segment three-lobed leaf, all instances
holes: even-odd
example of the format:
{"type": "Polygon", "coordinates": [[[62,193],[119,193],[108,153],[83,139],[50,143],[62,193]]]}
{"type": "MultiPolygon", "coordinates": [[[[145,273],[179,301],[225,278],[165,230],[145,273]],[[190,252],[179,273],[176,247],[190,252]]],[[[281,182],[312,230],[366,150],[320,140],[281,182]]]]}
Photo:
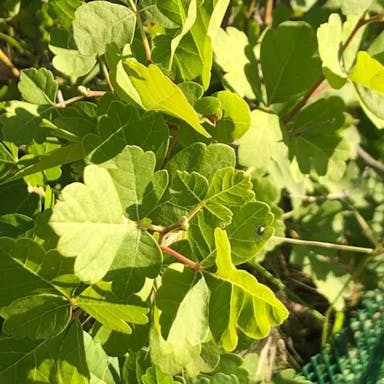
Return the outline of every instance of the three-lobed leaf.
{"type": "Polygon", "coordinates": [[[112,178],[107,170],[90,164],[84,171],[84,184],[74,182],[63,189],[61,199],[54,208],[50,223],[52,227],[59,236],[58,249],[65,257],[76,257],[74,268],[76,274],[81,280],[94,283],[100,280],[108,271],[116,258],[114,269],[119,268],[137,267],[147,269],[149,274],[153,276],[157,274],[161,259],[161,253],[158,245],[152,237],[139,229],[136,223],[128,219],[112,178]]]}
{"type": "Polygon", "coordinates": [[[148,322],[147,314],[149,310],[141,301],[137,296],[118,297],[111,289],[111,284],[103,283],[98,284],[87,288],[76,298],[76,304],[91,316],[110,329],[121,333],[128,334],[132,333],[132,327],[127,323],[140,324],[144,324],[148,322]]]}
{"type": "Polygon", "coordinates": [[[176,315],[165,340],[160,333],[159,325],[155,323],[150,335],[151,357],[152,361],[160,367],[161,371],[167,374],[173,375],[185,369],[189,375],[194,376],[202,370],[210,369],[209,362],[205,361],[201,355],[202,351],[202,344],[206,339],[208,335],[208,299],[209,291],[204,279],[202,277],[186,294],[178,307],[176,315]]]}
{"type": "Polygon", "coordinates": [[[252,50],[247,37],[245,33],[233,27],[227,27],[225,31],[221,29],[217,32],[213,47],[215,61],[225,73],[223,77],[224,82],[238,95],[242,97],[246,97],[250,99],[261,98],[261,81],[257,71],[253,69],[257,64],[252,50]]]}
{"type": "Polygon", "coordinates": [[[243,270],[236,269],[231,260],[231,247],[226,232],[219,228],[215,228],[216,257],[217,271],[211,282],[210,312],[209,316],[210,328],[216,340],[228,351],[234,350],[238,342],[238,328],[249,337],[256,339],[265,337],[270,331],[271,327],[282,323],[288,317],[288,312],[284,305],[278,300],[273,292],[266,286],[258,282],[255,277],[243,270]]]}
{"type": "Polygon", "coordinates": [[[97,132],[92,132],[85,136],[83,140],[83,144],[86,152],[90,160],[94,163],[100,163],[109,160],[117,155],[123,150],[126,145],[139,145],[142,149],[154,151],[158,162],[162,161],[165,155],[168,146],[169,134],[169,130],[161,113],[151,112],[142,113],[132,106],[126,105],[117,100],[111,102],[105,112],[100,118],[97,125],[97,132]]]}
{"type": "Polygon", "coordinates": [[[341,63],[341,57],[343,34],[343,28],[342,21],[339,15],[335,13],[330,15],[327,23],[323,23],[317,30],[317,35],[319,50],[319,55],[322,60],[323,72],[326,78],[333,88],[339,88],[343,86],[347,79],[347,75],[341,63]]]}

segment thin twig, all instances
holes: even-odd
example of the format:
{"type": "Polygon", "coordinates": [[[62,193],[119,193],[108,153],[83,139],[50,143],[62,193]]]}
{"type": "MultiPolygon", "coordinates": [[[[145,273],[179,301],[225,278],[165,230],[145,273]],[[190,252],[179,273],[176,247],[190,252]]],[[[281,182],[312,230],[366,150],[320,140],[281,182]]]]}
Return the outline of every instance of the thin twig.
{"type": "Polygon", "coordinates": [[[275,240],[281,241],[287,243],[297,245],[309,246],[313,246],[330,249],[334,249],[346,251],[363,253],[368,254],[372,254],[375,250],[371,248],[352,246],[325,242],[308,240],[295,239],[283,237],[275,236],[270,237],[275,240]]]}
{"type": "Polygon", "coordinates": [[[375,159],[360,146],[357,146],[357,153],[360,158],[365,161],[366,164],[373,169],[382,176],[384,176],[384,164],[379,161],[375,159]]]}
{"type": "Polygon", "coordinates": [[[4,64],[10,71],[14,77],[19,78],[20,76],[20,72],[14,65],[8,56],[4,53],[2,49],[0,49],[0,62],[1,60],[4,64]]]}
{"type": "Polygon", "coordinates": [[[272,16],[273,6],[274,3],[273,0],[267,0],[265,8],[264,20],[264,24],[267,26],[271,25],[273,20],[272,16]]]}
{"type": "Polygon", "coordinates": [[[325,79],[324,75],[322,75],[315,83],[311,88],[303,97],[293,108],[283,119],[284,124],[286,124],[293,119],[293,118],[306,104],[313,94],[325,79]]]}
{"type": "Polygon", "coordinates": [[[111,82],[109,74],[108,69],[104,61],[105,60],[100,60],[101,62],[101,67],[105,78],[108,85],[108,86],[112,92],[112,93],[114,92],[114,88],[111,82]]]}
{"type": "Polygon", "coordinates": [[[377,241],[376,236],[374,232],[365,219],[355,207],[351,204],[350,203],[349,207],[352,211],[358,223],[363,231],[364,234],[367,238],[375,247],[379,247],[379,242],[377,241]]]}
{"type": "Polygon", "coordinates": [[[141,17],[140,12],[137,6],[133,0],[129,0],[130,3],[132,8],[136,15],[137,24],[139,29],[145,53],[147,64],[149,64],[152,62],[151,55],[151,51],[147,36],[144,27],[141,17]]]}
{"type": "Polygon", "coordinates": [[[53,104],[54,107],[60,108],[64,108],[68,105],[81,100],[85,98],[100,97],[104,95],[105,95],[106,91],[103,91],[91,90],[85,87],[79,85],[78,89],[82,94],[83,95],[75,96],[73,97],[63,101],[53,104]]]}

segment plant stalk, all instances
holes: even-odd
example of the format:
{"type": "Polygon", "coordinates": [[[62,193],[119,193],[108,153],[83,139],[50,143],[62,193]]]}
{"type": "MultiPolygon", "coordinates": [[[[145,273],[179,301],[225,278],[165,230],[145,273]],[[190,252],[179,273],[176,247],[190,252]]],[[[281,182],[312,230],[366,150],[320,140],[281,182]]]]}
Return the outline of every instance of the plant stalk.
{"type": "Polygon", "coordinates": [[[147,36],[144,27],[139,10],[137,6],[134,1],[135,0],[129,0],[129,2],[132,8],[136,15],[137,23],[140,33],[145,53],[147,64],[149,64],[152,62],[151,55],[151,51],[147,36]]]}
{"type": "Polygon", "coordinates": [[[172,249],[164,245],[161,246],[162,251],[176,258],[184,264],[192,268],[197,271],[201,271],[202,269],[201,265],[198,263],[194,262],[183,255],[172,249]]]}
{"type": "Polygon", "coordinates": [[[296,245],[311,246],[330,249],[334,249],[352,252],[357,252],[361,253],[370,254],[374,253],[374,249],[370,248],[361,247],[338,244],[318,241],[306,240],[297,239],[281,237],[277,236],[271,236],[272,239],[287,243],[296,245]]]}
{"type": "Polygon", "coordinates": [[[20,72],[14,65],[7,55],[0,49],[0,62],[1,60],[4,64],[10,71],[14,77],[19,78],[20,76],[20,72]]]}

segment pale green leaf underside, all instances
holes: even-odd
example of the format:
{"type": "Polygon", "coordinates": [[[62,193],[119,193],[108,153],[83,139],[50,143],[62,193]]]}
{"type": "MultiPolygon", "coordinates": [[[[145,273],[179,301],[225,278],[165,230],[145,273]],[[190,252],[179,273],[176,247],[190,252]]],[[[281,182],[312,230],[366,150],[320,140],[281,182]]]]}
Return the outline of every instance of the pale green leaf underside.
{"type": "Polygon", "coordinates": [[[167,374],[173,375],[185,369],[192,376],[198,374],[201,370],[209,368],[200,355],[201,353],[202,343],[207,336],[208,332],[208,289],[204,279],[200,279],[187,293],[180,304],[166,340],[164,340],[157,329],[152,329],[150,338],[151,352],[151,357],[154,363],[159,366],[162,371],[167,374]]]}
{"type": "Polygon", "coordinates": [[[280,155],[286,151],[286,147],[283,142],[283,138],[280,126],[279,117],[275,114],[269,113],[259,110],[253,110],[251,113],[251,127],[239,140],[238,158],[241,165],[245,167],[255,167],[256,169],[267,168],[273,158],[278,159],[280,155]],[[254,150],[257,148],[262,148],[262,150],[254,150]]]}
{"type": "Polygon", "coordinates": [[[317,30],[317,35],[320,57],[322,60],[323,72],[329,83],[335,88],[340,88],[346,81],[347,75],[341,64],[340,55],[343,37],[342,24],[341,17],[335,13],[330,15],[327,23],[323,23],[317,30]]]}
{"type": "Polygon", "coordinates": [[[241,97],[246,97],[250,99],[255,99],[257,95],[256,95],[252,85],[258,89],[260,85],[260,80],[254,71],[254,76],[252,79],[255,83],[251,85],[247,76],[246,70],[251,66],[250,60],[246,52],[249,43],[246,34],[233,27],[227,27],[225,31],[221,29],[217,32],[213,47],[215,57],[215,61],[222,69],[225,73],[223,77],[224,81],[241,97]]]}
{"type": "MultiPolygon", "coordinates": [[[[75,273],[81,280],[94,283],[98,281],[107,273],[116,257],[125,259],[125,266],[135,267],[150,268],[159,264],[161,260],[161,254],[157,243],[151,238],[152,242],[148,240],[148,236],[137,227],[136,223],[127,219],[111,176],[106,169],[91,164],[84,171],[84,184],[74,182],[63,189],[61,199],[54,208],[50,223],[52,227],[59,236],[58,249],[65,257],[76,257],[75,266],[75,273]]],[[[151,272],[155,275],[156,271],[151,272]]]]}
{"type": "Polygon", "coordinates": [[[73,35],[78,49],[81,54],[87,56],[94,56],[104,54],[106,45],[110,43],[115,43],[118,47],[122,47],[126,44],[132,41],[135,29],[136,19],[134,12],[125,6],[111,3],[106,1],[96,1],[82,5],[75,11],[75,18],[73,22],[73,35]]]}

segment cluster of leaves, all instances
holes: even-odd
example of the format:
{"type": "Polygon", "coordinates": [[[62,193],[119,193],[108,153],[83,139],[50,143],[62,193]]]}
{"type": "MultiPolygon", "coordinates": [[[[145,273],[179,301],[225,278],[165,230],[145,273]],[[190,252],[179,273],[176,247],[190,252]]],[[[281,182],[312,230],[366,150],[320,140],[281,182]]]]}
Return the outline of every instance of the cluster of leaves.
{"type": "Polygon", "coordinates": [[[266,364],[262,353],[249,353],[244,359],[235,353],[254,348],[258,340],[268,337],[267,348],[280,342],[273,329],[289,317],[282,294],[292,297],[278,275],[272,277],[273,287],[261,282],[271,276],[259,263],[273,259],[282,250],[278,245],[286,230],[305,239],[358,245],[367,250],[368,257],[333,249],[320,252],[308,241],[305,247],[292,247],[286,261],[298,264],[335,309],[342,310],[356,282],[372,287],[381,282],[383,185],[379,174],[381,164],[371,158],[360,146],[360,142],[380,158],[383,146],[371,140],[384,126],[384,115],[380,107],[384,97],[384,35],[374,28],[382,19],[380,1],[330,1],[320,8],[315,1],[278,3],[270,15],[269,4],[259,10],[254,1],[200,0],[83,1],[79,0],[6,0],[0,7],[0,40],[5,42],[0,58],[15,78],[0,88],[0,198],[0,382],[5,383],[246,383],[251,382],[306,383],[289,368],[272,374],[270,368],[287,368],[287,361],[266,364]],[[376,170],[365,170],[359,156],[376,170]],[[254,269],[262,272],[259,279],[249,271],[254,269]]]}

